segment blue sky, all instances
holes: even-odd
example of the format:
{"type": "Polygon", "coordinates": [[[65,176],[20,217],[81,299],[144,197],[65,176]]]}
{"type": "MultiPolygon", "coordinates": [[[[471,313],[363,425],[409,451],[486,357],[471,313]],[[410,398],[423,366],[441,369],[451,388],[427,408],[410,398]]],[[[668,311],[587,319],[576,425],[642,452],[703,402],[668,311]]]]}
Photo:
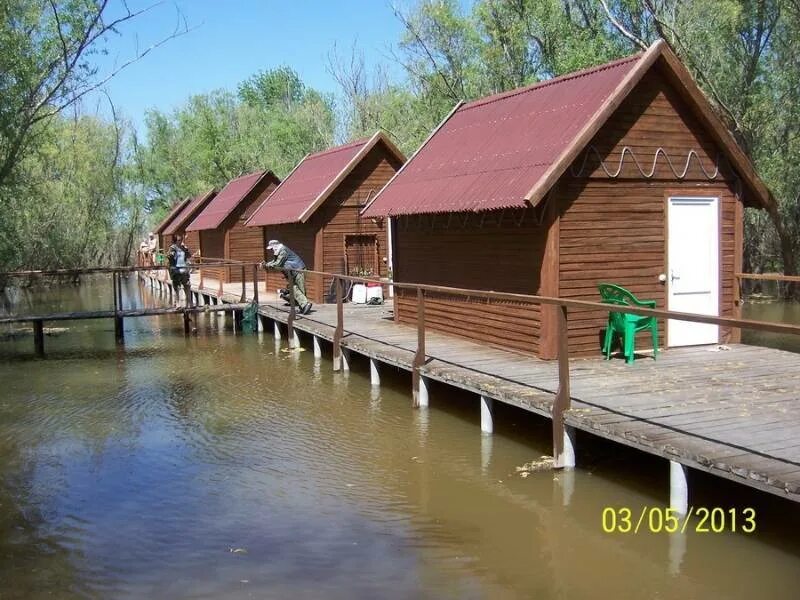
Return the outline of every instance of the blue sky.
{"type": "MultiPolygon", "coordinates": [[[[104,86],[118,110],[141,130],[145,111],[149,108],[169,110],[181,104],[188,96],[221,88],[234,89],[238,83],[259,70],[288,64],[298,72],[306,84],[326,92],[338,92],[336,83],[326,70],[327,55],[336,43],[340,51],[348,56],[354,40],[364,52],[368,64],[388,63],[389,48],[399,40],[402,29],[387,0],[174,0],[164,2],[122,29],[119,35],[109,39],[107,55],[95,58],[102,76],[143,49],[167,36],[176,28],[178,11],[193,31],[154,50],[140,61],[128,67],[104,86]]],[[[86,110],[93,111],[99,106],[101,114],[109,114],[101,95],[95,95],[83,105],[86,110]]],[[[133,11],[151,5],[158,0],[128,0],[133,11]]],[[[398,78],[403,75],[396,66],[391,75],[398,78]]]]}

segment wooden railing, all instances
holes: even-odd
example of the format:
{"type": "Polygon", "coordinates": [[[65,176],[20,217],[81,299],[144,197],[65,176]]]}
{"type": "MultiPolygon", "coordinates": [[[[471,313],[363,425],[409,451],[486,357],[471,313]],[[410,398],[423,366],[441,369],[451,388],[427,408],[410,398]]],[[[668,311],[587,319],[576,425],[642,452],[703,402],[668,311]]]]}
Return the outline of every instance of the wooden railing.
{"type": "MultiPolygon", "coordinates": [[[[568,348],[569,310],[617,312],[736,328],[785,334],[800,335],[800,326],[727,317],[717,317],[666,310],[614,305],[598,302],[532,295],[398,282],[388,283],[394,288],[415,291],[417,298],[417,346],[412,365],[412,388],[415,408],[419,406],[420,381],[422,370],[428,359],[426,352],[426,329],[425,306],[426,297],[432,293],[553,306],[557,308],[557,341],[558,387],[552,407],[553,444],[555,465],[564,467],[564,438],[565,434],[564,413],[571,407],[570,382],[570,364],[568,348]]],[[[333,370],[341,369],[341,343],[344,332],[344,317],[342,291],[342,282],[387,284],[386,280],[351,276],[310,270],[301,270],[305,275],[315,275],[333,278],[337,294],[337,320],[333,343],[333,370]]],[[[290,298],[289,327],[290,341],[293,336],[292,328],[295,318],[295,304],[292,292],[290,298]]]]}

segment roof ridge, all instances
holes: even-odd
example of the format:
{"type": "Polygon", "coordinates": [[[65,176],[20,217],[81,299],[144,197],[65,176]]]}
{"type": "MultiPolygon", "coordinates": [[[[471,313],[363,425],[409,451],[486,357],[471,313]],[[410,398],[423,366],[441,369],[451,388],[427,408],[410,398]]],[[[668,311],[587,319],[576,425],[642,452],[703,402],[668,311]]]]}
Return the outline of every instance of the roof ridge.
{"type": "Polygon", "coordinates": [[[460,108],[458,112],[487,105],[488,104],[518,95],[526,93],[589,75],[620,66],[627,63],[641,59],[645,54],[641,52],[636,54],[625,57],[599,65],[568,73],[557,77],[527,85],[522,87],[483,97],[469,102],[460,108]]]}
{"type": "Polygon", "coordinates": [[[232,179],[226,184],[226,186],[231,183],[238,180],[250,177],[257,175],[261,176],[265,174],[268,170],[267,169],[259,170],[244,174],[243,174],[232,179]]]}

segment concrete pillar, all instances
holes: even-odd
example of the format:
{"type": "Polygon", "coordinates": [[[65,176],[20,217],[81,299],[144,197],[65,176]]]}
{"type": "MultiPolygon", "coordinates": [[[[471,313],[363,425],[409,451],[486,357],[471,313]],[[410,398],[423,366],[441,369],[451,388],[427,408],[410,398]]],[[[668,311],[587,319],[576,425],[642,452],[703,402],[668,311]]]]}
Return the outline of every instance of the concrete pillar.
{"type": "Polygon", "coordinates": [[[315,359],[321,358],[322,354],[320,340],[318,336],[314,335],[313,338],[313,354],[315,359]]]}
{"type": "Polygon", "coordinates": [[[349,350],[342,348],[341,351],[341,370],[344,372],[350,372],[350,362],[351,358],[349,350]]]}
{"type": "Polygon", "coordinates": [[[494,422],[493,413],[493,400],[485,396],[481,395],[480,398],[481,426],[481,432],[489,434],[493,433],[493,420],[494,422]]]}
{"type": "Polygon", "coordinates": [[[262,334],[265,330],[264,322],[266,318],[261,315],[257,314],[256,316],[257,322],[257,332],[262,334]]]}
{"type": "Polygon", "coordinates": [[[564,451],[562,457],[561,464],[556,466],[560,468],[574,468],[576,465],[575,438],[575,428],[565,425],[564,428],[563,445],[564,451]]]}
{"type": "Polygon", "coordinates": [[[300,348],[301,345],[297,331],[294,327],[293,330],[292,340],[290,346],[291,348],[295,349],[300,348]]]}
{"type": "Polygon", "coordinates": [[[281,335],[280,327],[278,321],[273,321],[273,331],[274,337],[276,340],[280,340],[282,336],[281,335]]]}
{"type": "Polygon", "coordinates": [[[674,509],[679,515],[686,515],[688,510],[688,491],[687,468],[683,465],[674,461],[670,461],[670,508],[674,509]]]}
{"type": "Polygon", "coordinates": [[[370,380],[372,386],[380,386],[380,374],[378,368],[378,363],[376,359],[370,357],[369,361],[370,367],[370,380]]]}
{"type": "Polygon", "coordinates": [[[561,490],[561,498],[563,507],[569,506],[574,491],[575,481],[575,471],[572,469],[567,469],[559,472],[557,477],[561,490]]]}
{"type": "Polygon", "coordinates": [[[429,405],[429,382],[427,377],[420,375],[419,382],[419,392],[418,396],[419,404],[419,408],[427,408],[429,405]]]}
{"type": "Polygon", "coordinates": [[[669,535],[669,573],[674,576],[680,575],[681,567],[686,554],[687,546],[687,534],[679,529],[669,535]]]}

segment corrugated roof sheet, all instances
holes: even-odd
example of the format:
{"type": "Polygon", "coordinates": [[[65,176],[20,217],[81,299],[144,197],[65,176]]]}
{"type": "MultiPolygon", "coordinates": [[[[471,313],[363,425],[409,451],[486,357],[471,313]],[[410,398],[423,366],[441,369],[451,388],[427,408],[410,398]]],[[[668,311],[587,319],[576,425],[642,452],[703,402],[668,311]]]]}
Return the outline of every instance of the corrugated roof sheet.
{"type": "Polygon", "coordinates": [[[164,230],[162,234],[171,235],[177,232],[184,230],[187,224],[190,223],[200,210],[202,210],[214,195],[214,189],[194,197],[190,201],[164,230]]]}
{"type": "Polygon", "coordinates": [[[636,55],[597,67],[464,104],[459,107],[407,164],[403,170],[384,188],[365,212],[366,217],[445,212],[471,212],[494,209],[524,207],[526,195],[566,149],[633,68],[642,55],[636,55]]]}
{"type": "Polygon", "coordinates": [[[187,231],[215,229],[229,216],[248,195],[261,179],[269,174],[269,171],[260,171],[244,175],[230,181],[187,227],[187,231]]]}
{"type": "Polygon", "coordinates": [[[304,158],[258,209],[252,215],[247,225],[256,226],[298,222],[305,211],[311,207],[328,186],[372,138],[366,138],[309,155],[304,158]]]}
{"type": "Polygon", "coordinates": [[[192,197],[188,197],[181,200],[170,210],[166,216],[153,231],[153,232],[160,235],[163,231],[179,213],[190,201],[192,197]]]}

